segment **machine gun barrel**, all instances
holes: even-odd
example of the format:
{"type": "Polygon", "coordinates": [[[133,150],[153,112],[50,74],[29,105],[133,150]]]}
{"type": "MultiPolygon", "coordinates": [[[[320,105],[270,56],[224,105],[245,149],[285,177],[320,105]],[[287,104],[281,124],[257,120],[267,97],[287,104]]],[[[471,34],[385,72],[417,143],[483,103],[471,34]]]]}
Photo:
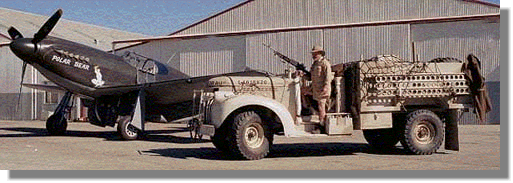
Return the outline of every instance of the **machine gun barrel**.
{"type": "Polygon", "coordinates": [[[268,48],[273,51],[274,55],[275,55],[284,61],[288,63],[296,68],[296,70],[300,70],[304,72],[307,77],[310,77],[311,75],[311,74],[306,68],[304,65],[304,64],[298,62],[288,57],[272,48],[271,46],[264,43],[262,44],[268,48]]]}

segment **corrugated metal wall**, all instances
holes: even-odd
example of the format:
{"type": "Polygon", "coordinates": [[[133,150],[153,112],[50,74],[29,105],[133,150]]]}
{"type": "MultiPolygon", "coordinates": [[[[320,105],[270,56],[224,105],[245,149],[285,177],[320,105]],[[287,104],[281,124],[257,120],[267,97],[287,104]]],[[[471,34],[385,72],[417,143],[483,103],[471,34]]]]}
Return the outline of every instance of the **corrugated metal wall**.
{"type": "Polygon", "coordinates": [[[313,63],[310,52],[314,44],[315,45],[323,45],[323,36],[322,30],[311,30],[307,31],[300,31],[286,32],[262,34],[247,35],[247,48],[246,52],[247,58],[247,67],[254,69],[267,71],[272,73],[281,74],[290,65],[283,63],[280,59],[273,55],[272,51],[263,45],[264,43],[269,45],[278,51],[299,62],[304,63],[308,68],[313,63]]]}
{"type": "MultiPolygon", "coordinates": [[[[22,89],[22,93],[20,103],[21,106],[18,106],[18,94],[20,85],[22,61],[15,56],[10,50],[8,46],[0,48],[0,62],[3,66],[0,68],[0,100],[2,103],[0,106],[0,120],[20,120],[18,119],[28,120],[32,119],[33,115],[34,101],[40,100],[33,97],[39,97],[31,94],[31,89],[25,88],[22,89]]],[[[26,70],[24,83],[33,83],[32,78],[32,67],[29,65],[26,70]]],[[[37,110],[37,106],[35,109],[37,110]]]]}
{"type": "Polygon", "coordinates": [[[225,73],[243,71],[246,66],[246,43],[245,36],[232,36],[228,37],[214,37],[198,39],[180,40],[167,40],[155,41],[142,45],[116,52],[117,54],[121,54],[126,51],[133,51],[145,56],[169,65],[174,68],[179,70],[192,77],[225,73]]]}
{"type": "Polygon", "coordinates": [[[395,55],[405,60],[409,60],[411,53],[409,35],[409,25],[387,25],[385,26],[379,26],[361,27],[337,29],[329,29],[325,30],[325,38],[324,36],[326,50],[331,56],[334,64],[352,61],[356,61],[362,58],[367,59],[379,55],[395,55]]]}
{"type": "MultiPolygon", "coordinates": [[[[492,88],[490,91],[493,105],[499,105],[500,98],[499,87],[499,48],[500,41],[498,36],[499,24],[496,20],[484,20],[482,21],[451,22],[430,24],[412,24],[376,25],[371,26],[273,32],[239,36],[213,37],[188,40],[165,40],[155,41],[130,49],[141,51],[147,56],[164,62],[192,76],[196,76],[240,71],[248,68],[276,73],[282,73],[289,66],[280,61],[263,43],[268,44],[282,53],[310,67],[312,61],[310,50],[315,45],[325,46],[327,57],[335,64],[358,60],[384,54],[394,54],[405,60],[410,60],[414,57],[411,43],[415,41],[415,53],[422,62],[441,57],[454,57],[462,59],[469,53],[475,53],[483,62],[483,70],[492,88]],[[461,31],[454,30],[461,27],[461,31]]],[[[457,0],[376,0],[372,1],[352,0],[254,0],[184,30],[177,35],[244,31],[251,30],[294,27],[398,20],[498,13],[498,8],[457,0]]],[[[467,113],[461,123],[468,124],[475,124],[477,120],[467,113]]],[[[499,123],[498,107],[496,106],[489,123],[499,123]]]]}
{"type": "Polygon", "coordinates": [[[370,1],[360,0],[254,0],[232,10],[221,14],[184,30],[175,35],[241,31],[248,30],[321,25],[385,21],[411,19],[457,16],[495,13],[499,13],[499,8],[458,0],[374,0],[370,1]]]}
{"type": "MultiPolygon", "coordinates": [[[[485,78],[491,78],[487,81],[498,81],[499,77],[490,75],[496,70],[500,60],[500,36],[499,29],[500,23],[496,22],[491,22],[487,20],[479,20],[477,21],[467,21],[425,24],[416,24],[412,25],[412,41],[415,42],[415,52],[418,56],[419,60],[428,60],[440,57],[453,57],[461,60],[465,59],[467,55],[471,53],[477,56],[483,62],[482,67],[482,71],[485,78]]],[[[498,71],[494,73],[499,74],[498,71]]]]}
{"type": "MultiPolygon", "coordinates": [[[[500,23],[495,20],[478,20],[476,21],[467,21],[425,24],[416,24],[412,25],[412,39],[415,43],[415,54],[418,55],[419,60],[424,61],[441,57],[453,57],[461,60],[465,60],[467,55],[471,53],[475,55],[480,59],[482,63],[481,67],[482,73],[487,82],[489,95],[492,103],[493,111],[489,113],[487,124],[500,124],[500,75],[499,71],[500,61],[500,36],[499,29],[500,23]]],[[[463,114],[461,124],[475,124],[479,122],[474,114],[463,114]]]]}

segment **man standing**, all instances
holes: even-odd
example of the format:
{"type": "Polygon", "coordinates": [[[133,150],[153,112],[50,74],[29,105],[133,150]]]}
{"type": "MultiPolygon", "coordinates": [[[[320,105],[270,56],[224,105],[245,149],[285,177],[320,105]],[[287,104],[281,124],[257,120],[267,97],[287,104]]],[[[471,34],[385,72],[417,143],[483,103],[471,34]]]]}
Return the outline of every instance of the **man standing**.
{"type": "Polygon", "coordinates": [[[328,101],[330,97],[331,91],[331,83],[333,79],[331,67],[329,60],[325,58],[325,52],[322,47],[318,46],[314,46],[311,53],[313,58],[314,62],[311,68],[311,75],[312,85],[313,97],[318,103],[319,118],[321,125],[325,125],[326,114],[328,107],[328,101]]]}

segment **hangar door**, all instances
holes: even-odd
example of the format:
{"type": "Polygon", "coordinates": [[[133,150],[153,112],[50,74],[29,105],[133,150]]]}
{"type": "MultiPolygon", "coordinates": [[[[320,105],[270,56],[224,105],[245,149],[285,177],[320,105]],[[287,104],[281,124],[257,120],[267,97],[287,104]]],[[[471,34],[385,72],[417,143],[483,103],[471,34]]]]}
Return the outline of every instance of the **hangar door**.
{"type": "MultiPolygon", "coordinates": [[[[500,33],[499,31],[500,23],[498,19],[487,19],[483,20],[450,22],[423,24],[411,24],[411,38],[414,44],[414,53],[416,58],[421,61],[428,61],[435,58],[446,57],[451,57],[463,60],[471,53],[475,55],[480,59],[482,72],[488,86],[488,90],[492,103],[493,110],[488,115],[486,124],[500,124],[500,115],[499,111],[500,103],[500,79],[499,75],[500,45],[500,33]]],[[[474,116],[467,113],[459,123],[473,124],[478,123],[474,116]]]]}
{"type": "MultiPolygon", "coordinates": [[[[180,69],[181,71],[192,77],[227,73],[243,71],[245,67],[245,37],[213,37],[209,38],[185,40],[175,43],[175,45],[180,45],[174,50],[164,51],[168,54],[174,53],[180,69]]],[[[167,60],[172,59],[174,58],[167,58],[167,60]]]]}

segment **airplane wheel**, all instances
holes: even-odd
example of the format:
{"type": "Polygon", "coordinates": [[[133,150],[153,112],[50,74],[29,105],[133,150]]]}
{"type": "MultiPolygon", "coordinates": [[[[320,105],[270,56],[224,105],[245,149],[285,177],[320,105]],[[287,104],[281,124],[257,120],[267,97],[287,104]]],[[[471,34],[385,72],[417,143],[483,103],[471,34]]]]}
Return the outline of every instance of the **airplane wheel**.
{"type": "Polygon", "coordinates": [[[135,127],[131,124],[131,117],[129,116],[122,116],[118,123],[117,130],[117,131],[123,139],[128,140],[133,140],[137,139],[140,133],[140,131],[135,127]]]}
{"type": "Polygon", "coordinates": [[[55,114],[53,115],[51,115],[46,122],[46,127],[48,132],[52,135],[64,135],[66,131],[67,127],[67,121],[63,114],[55,114]]]}

